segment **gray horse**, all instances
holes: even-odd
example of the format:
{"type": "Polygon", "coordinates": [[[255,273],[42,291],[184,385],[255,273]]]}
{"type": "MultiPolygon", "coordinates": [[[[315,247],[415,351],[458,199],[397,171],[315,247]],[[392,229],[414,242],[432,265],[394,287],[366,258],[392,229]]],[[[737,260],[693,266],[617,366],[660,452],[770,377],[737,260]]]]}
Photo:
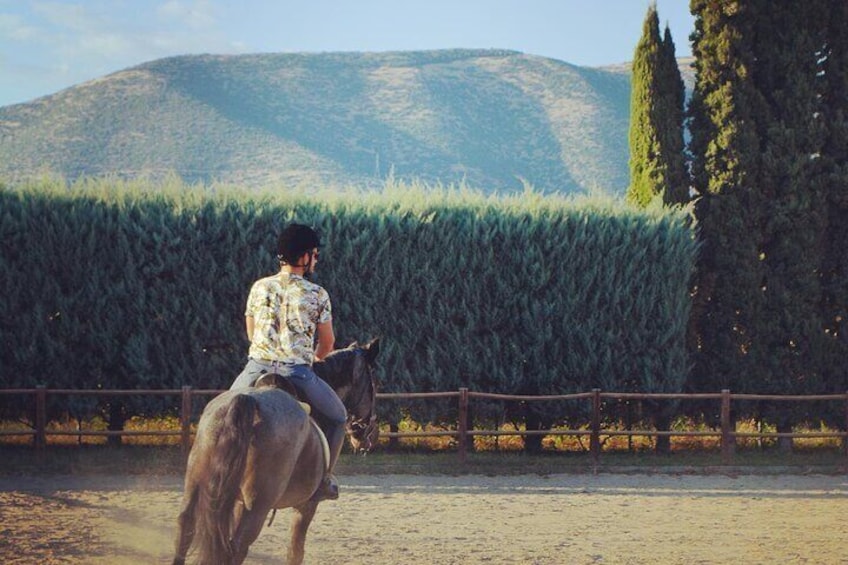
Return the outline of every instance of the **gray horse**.
{"type": "MultiPolygon", "coordinates": [[[[200,419],[195,441],[188,458],[183,499],[179,516],[174,565],[183,565],[191,547],[197,547],[198,563],[205,565],[238,565],[244,561],[249,547],[258,536],[270,511],[282,508],[294,508],[287,559],[290,565],[303,563],[306,533],[319,503],[312,498],[324,476],[327,464],[325,443],[305,409],[289,393],[274,386],[260,386],[255,388],[226,391],[207,404],[200,419]]],[[[347,429],[354,449],[367,451],[376,440],[376,390],[373,372],[375,359],[379,351],[379,341],[375,340],[364,346],[354,344],[345,349],[335,351],[314,365],[315,372],[336,390],[348,410],[347,429]]]]}

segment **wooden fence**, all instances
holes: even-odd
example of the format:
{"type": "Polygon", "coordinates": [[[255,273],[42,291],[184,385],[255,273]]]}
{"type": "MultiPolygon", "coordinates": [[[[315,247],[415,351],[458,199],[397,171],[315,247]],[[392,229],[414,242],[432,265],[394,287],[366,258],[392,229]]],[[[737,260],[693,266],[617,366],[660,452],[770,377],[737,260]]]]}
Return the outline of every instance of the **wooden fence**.
{"type": "MultiPolygon", "coordinates": [[[[790,438],[794,439],[837,438],[841,440],[844,454],[848,455],[848,394],[791,396],[777,395],[732,394],[728,389],[717,393],[691,394],[626,393],[604,392],[598,389],[583,393],[551,396],[528,396],[473,392],[463,387],[457,391],[426,393],[377,393],[377,399],[409,400],[454,399],[458,402],[457,430],[380,433],[382,438],[451,437],[456,439],[460,461],[466,460],[470,440],[477,436],[588,436],[592,458],[597,462],[601,452],[601,438],[618,436],[671,437],[719,437],[723,462],[730,463],[737,438],[790,438]],[[615,430],[602,428],[601,409],[604,400],[633,401],[658,400],[706,400],[720,402],[720,430],[687,431],[643,430],[615,430]],[[469,403],[474,399],[527,402],[583,400],[592,403],[589,429],[502,430],[469,429],[469,403]],[[736,432],[731,417],[731,406],[733,400],[790,402],[839,401],[844,407],[844,431],[815,431],[799,433],[755,432],[736,432]]],[[[30,430],[0,430],[0,436],[32,436],[36,448],[44,449],[48,436],[179,436],[183,453],[189,452],[192,440],[193,397],[220,395],[223,390],[205,390],[184,386],[180,389],[158,390],[99,390],[49,389],[42,385],[32,389],[0,389],[0,395],[35,395],[35,415],[34,428],[30,430]],[[85,430],[64,431],[47,429],[47,395],[82,396],[180,396],[180,431],[119,431],[85,430]]]]}

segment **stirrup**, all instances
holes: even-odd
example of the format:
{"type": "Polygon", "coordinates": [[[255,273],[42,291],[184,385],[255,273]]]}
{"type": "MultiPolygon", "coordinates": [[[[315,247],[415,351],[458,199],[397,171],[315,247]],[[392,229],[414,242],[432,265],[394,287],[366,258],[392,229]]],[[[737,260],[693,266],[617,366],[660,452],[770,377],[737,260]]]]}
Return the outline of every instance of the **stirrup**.
{"type": "Polygon", "coordinates": [[[333,475],[329,475],[324,478],[311,498],[312,501],[319,502],[325,500],[335,500],[339,498],[339,487],[338,483],[333,475]]]}

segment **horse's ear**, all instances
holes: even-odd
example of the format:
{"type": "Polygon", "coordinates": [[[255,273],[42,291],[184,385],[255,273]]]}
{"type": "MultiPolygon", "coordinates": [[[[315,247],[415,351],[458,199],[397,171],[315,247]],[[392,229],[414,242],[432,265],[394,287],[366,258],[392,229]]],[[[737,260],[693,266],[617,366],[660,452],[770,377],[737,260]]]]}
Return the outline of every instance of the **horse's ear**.
{"type": "Polygon", "coordinates": [[[373,363],[379,353],[380,349],[380,338],[375,338],[363,347],[366,353],[366,358],[369,363],[373,363]]]}

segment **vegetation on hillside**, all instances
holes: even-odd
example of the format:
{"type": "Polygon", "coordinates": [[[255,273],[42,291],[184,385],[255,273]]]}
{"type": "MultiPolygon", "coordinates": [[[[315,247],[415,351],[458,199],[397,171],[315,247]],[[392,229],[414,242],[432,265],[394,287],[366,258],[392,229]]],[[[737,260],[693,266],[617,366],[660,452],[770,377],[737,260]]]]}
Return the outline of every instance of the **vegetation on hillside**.
{"type": "Polygon", "coordinates": [[[14,181],[50,172],[71,180],[81,175],[161,178],[174,173],[188,182],[226,182],[256,189],[281,184],[306,187],[382,186],[387,177],[447,184],[462,182],[491,192],[510,193],[528,184],[541,192],[578,193],[605,187],[620,194],[626,186],[628,77],[619,73],[577,67],[553,60],[504,50],[447,50],[393,53],[270,54],[230,56],[201,55],[174,57],[146,63],[29,103],[0,108],[0,177],[14,181]]]}

